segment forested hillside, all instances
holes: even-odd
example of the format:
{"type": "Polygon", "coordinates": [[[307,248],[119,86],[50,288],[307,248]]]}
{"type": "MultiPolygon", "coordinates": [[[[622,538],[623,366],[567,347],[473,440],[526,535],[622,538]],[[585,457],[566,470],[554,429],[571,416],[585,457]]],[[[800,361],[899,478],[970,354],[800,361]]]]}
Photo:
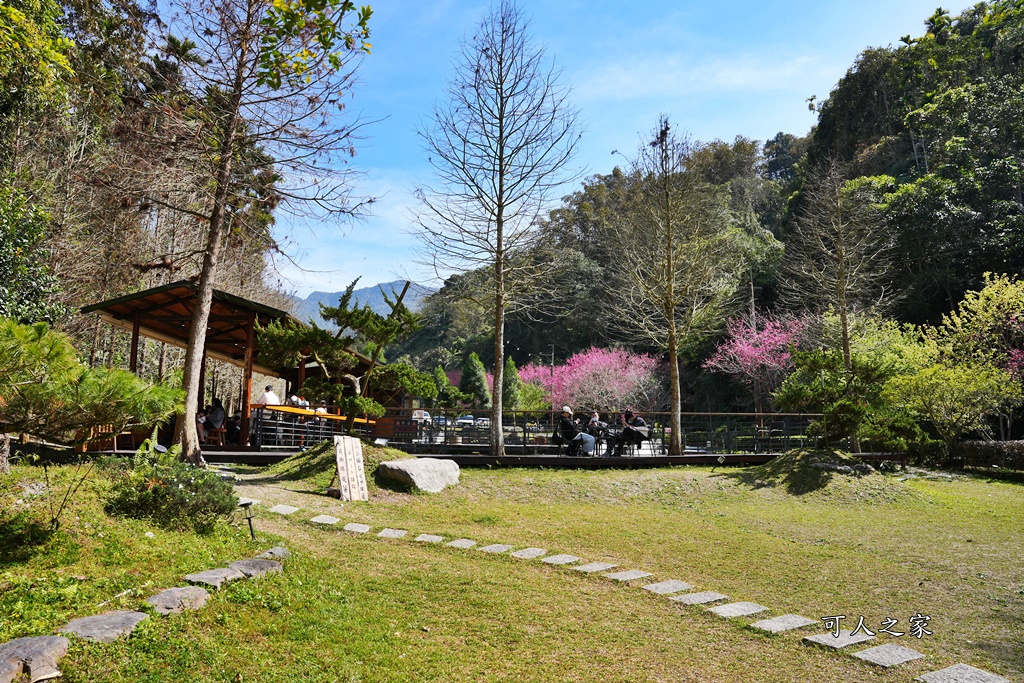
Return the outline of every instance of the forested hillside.
{"type": "MultiPolygon", "coordinates": [[[[795,316],[837,305],[836,295],[807,273],[823,268],[820,257],[799,260],[807,248],[800,227],[824,198],[831,177],[837,202],[855,202],[870,228],[870,241],[859,243],[860,282],[847,284],[850,309],[889,317],[896,322],[936,324],[957,306],[967,291],[982,289],[985,273],[1020,274],[1024,257],[1024,1],[980,3],[956,17],[940,10],[926,20],[921,37],[893,36],[894,47],[867,48],[823,101],[812,101],[820,120],[807,136],[782,132],[764,143],[738,136],[732,141],[691,142],[688,170],[698,175],[708,193],[724,193],[731,224],[750,239],[747,265],[735,278],[734,296],[718,317],[718,332],[693,340],[684,362],[685,402],[692,410],[749,406],[749,400],[701,368],[724,336],[727,317],[795,316]]],[[[642,176],[625,165],[589,178],[541,223],[542,243],[553,250],[561,268],[551,275],[536,305],[508,318],[507,349],[517,363],[561,361],[594,345],[628,344],[638,351],[659,351],[634,340],[629,332],[643,312],[625,308],[617,279],[623,268],[623,233],[630,233],[642,176]]],[[[428,325],[400,349],[426,368],[439,364],[457,368],[468,353],[476,351],[485,361],[492,342],[487,306],[477,295],[489,274],[484,270],[455,275],[423,305],[428,325]]]]}

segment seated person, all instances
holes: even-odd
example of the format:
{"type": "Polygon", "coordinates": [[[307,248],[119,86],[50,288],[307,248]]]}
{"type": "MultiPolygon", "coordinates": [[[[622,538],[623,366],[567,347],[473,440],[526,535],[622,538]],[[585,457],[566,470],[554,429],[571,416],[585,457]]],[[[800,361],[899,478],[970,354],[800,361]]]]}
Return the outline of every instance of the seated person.
{"type": "Polygon", "coordinates": [[[578,424],[572,419],[573,413],[569,406],[564,406],[559,420],[559,436],[569,444],[566,455],[571,457],[579,455],[581,450],[588,455],[592,455],[594,451],[595,439],[592,435],[580,430],[578,424]]]}
{"type": "Polygon", "coordinates": [[[621,418],[622,430],[616,440],[613,456],[618,457],[622,456],[623,447],[628,444],[634,444],[638,446],[645,440],[649,438],[649,430],[643,418],[637,416],[630,410],[626,410],[621,418]]]}
{"type": "Polygon", "coordinates": [[[212,399],[212,403],[207,412],[207,424],[210,428],[219,429],[225,427],[226,415],[222,402],[220,398],[216,397],[212,399]]]}

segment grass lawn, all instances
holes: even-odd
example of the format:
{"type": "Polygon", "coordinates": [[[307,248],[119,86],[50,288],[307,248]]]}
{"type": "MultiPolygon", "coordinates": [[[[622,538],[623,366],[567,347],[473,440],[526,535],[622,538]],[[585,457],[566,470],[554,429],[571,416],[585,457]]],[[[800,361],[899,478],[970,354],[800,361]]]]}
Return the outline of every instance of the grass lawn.
{"type": "MultiPolygon", "coordinates": [[[[0,481],[0,639],[51,633],[68,619],[114,608],[136,608],[154,590],[181,584],[180,575],[247,557],[280,541],[295,552],[281,576],[227,586],[200,613],[146,619],[129,639],[106,646],[75,641],[62,665],[67,681],[903,681],[959,661],[1024,681],[1024,490],[1021,485],[969,478],[935,480],[876,474],[858,478],[781,465],[747,469],[680,468],[630,471],[464,470],[460,487],[435,495],[410,494],[371,485],[371,502],[343,504],[319,494],[329,479],[330,457],[314,453],[265,470],[247,470],[239,492],[262,501],[256,508],[259,543],[254,548],[240,519],[209,536],[161,531],[141,521],[108,518],[102,511],[103,479],[94,476],[79,493],[59,532],[47,539],[27,522],[41,517],[45,497],[28,497],[17,484],[40,480],[39,470],[20,466],[0,481]],[[928,658],[888,671],[840,653],[800,644],[799,637],[822,629],[768,636],[745,626],[759,617],[727,620],[641,590],[540,562],[340,531],[311,524],[307,519],[325,513],[358,522],[444,536],[538,547],[655,573],[652,580],[676,579],[770,607],[767,617],[793,612],[813,618],[844,613],[851,629],[862,614],[873,631],[886,616],[899,620],[895,630],[906,631],[911,614],[930,615],[929,636],[896,638],[880,634],[874,644],[895,643],[921,650],[928,658]],[[287,519],[265,510],[279,501],[303,508],[287,519]],[[99,604],[130,588],[132,592],[105,606],[99,604]]],[[[370,449],[370,463],[388,455],[370,449]]]]}

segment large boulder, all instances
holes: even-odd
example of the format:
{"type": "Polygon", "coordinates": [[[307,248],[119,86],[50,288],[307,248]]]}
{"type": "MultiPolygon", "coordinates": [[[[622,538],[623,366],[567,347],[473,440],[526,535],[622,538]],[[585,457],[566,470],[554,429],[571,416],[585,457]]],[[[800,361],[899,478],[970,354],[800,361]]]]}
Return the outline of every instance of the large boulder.
{"type": "Polygon", "coordinates": [[[403,483],[422,491],[433,493],[441,492],[446,486],[455,486],[459,483],[460,469],[458,464],[450,460],[430,458],[421,458],[383,462],[378,467],[378,474],[385,478],[403,483]]]}
{"type": "Polygon", "coordinates": [[[56,664],[68,652],[69,640],[61,636],[40,636],[19,638],[0,645],[0,683],[10,683],[14,681],[30,681],[34,683],[61,676],[56,664]]]}

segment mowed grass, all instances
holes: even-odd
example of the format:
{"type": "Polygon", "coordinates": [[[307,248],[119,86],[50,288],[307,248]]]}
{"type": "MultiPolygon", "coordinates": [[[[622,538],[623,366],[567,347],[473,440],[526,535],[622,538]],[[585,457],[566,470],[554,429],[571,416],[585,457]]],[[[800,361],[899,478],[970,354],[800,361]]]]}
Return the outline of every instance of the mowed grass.
{"type": "MultiPolygon", "coordinates": [[[[257,522],[261,542],[253,549],[245,527],[226,527],[210,538],[159,531],[149,540],[145,522],[107,519],[92,498],[102,494],[100,480],[84,491],[59,535],[0,565],[0,639],[51,632],[67,619],[117,607],[138,607],[148,588],[100,608],[95,605],[129,588],[179,586],[181,574],[241,558],[281,541],[295,552],[282,576],[228,586],[199,613],[144,621],[130,639],[104,646],[75,642],[62,668],[68,681],[898,681],[960,661],[1019,680],[1024,672],[1024,579],[1022,572],[1024,501],[1021,486],[978,479],[899,481],[896,476],[817,476],[808,481],[766,470],[677,469],[620,471],[463,470],[461,486],[438,495],[410,494],[373,486],[371,503],[340,503],[321,495],[326,457],[311,465],[314,455],[254,476],[249,490],[264,500],[257,522]],[[851,628],[862,614],[873,630],[888,616],[905,632],[910,614],[929,615],[931,636],[877,639],[913,647],[929,657],[890,672],[845,655],[799,644],[799,634],[763,635],[744,626],[754,619],[727,620],[603,578],[528,560],[415,543],[420,532],[537,547],[653,572],[656,580],[675,578],[769,607],[768,617],[794,612],[811,618],[844,613],[851,628]],[[308,519],[325,511],[348,521],[409,529],[409,539],[389,540],[312,525],[308,519]],[[287,519],[264,511],[267,505],[288,500],[304,509],[287,519]]],[[[19,467],[2,488],[5,510],[17,488],[10,482],[34,480],[37,471],[19,467]]]]}

